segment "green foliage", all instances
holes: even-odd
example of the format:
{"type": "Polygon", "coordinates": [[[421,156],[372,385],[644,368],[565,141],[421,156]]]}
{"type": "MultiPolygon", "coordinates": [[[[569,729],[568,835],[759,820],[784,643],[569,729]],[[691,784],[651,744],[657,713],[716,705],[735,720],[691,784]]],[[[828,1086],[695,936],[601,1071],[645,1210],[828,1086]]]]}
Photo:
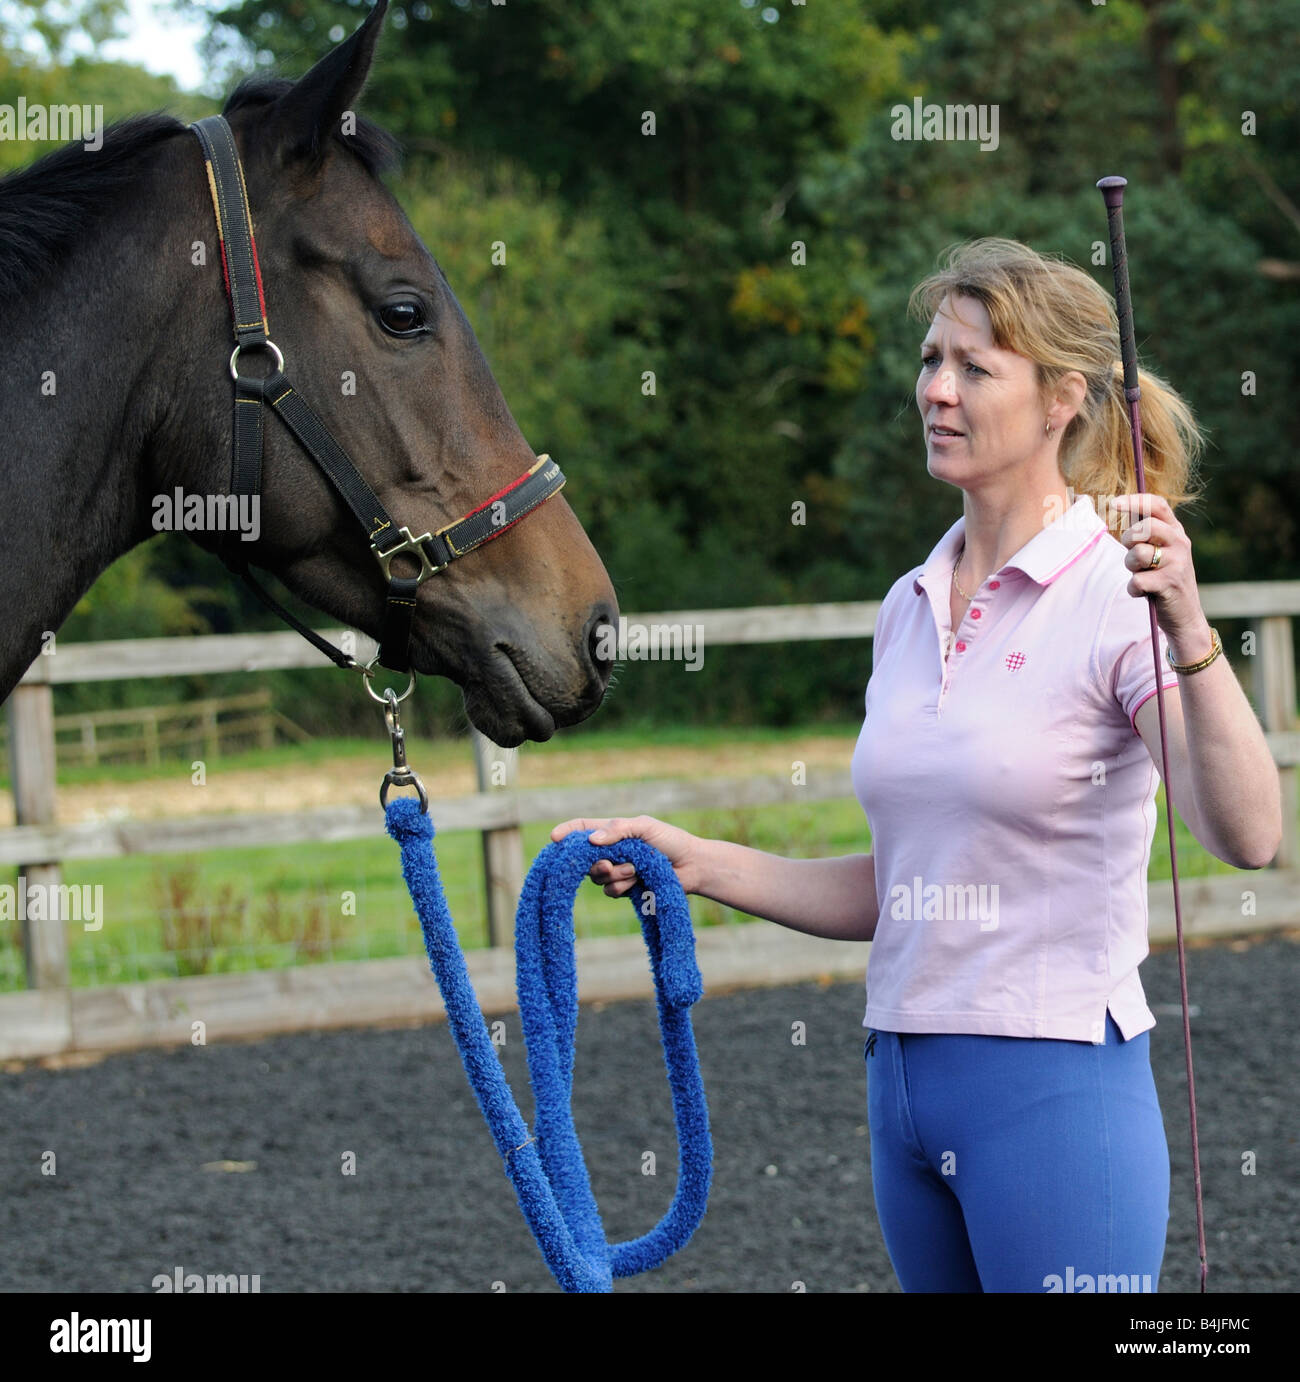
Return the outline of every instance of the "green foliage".
{"type": "MultiPolygon", "coordinates": [[[[99,107],[106,125],[146,111],[166,108],[186,121],[206,112],[204,101],[181,91],[170,77],[154,75],[137,66],[84,55],[66,57],[69,38],[76,33],[96,46],[115,36],[116,25],[126,9],[125,0],[74,0],[52,5],[40,0],[0,0],[0,105],[16,107],[22,97],[29,107],[67,105],[99,107]]],[[[0,175],[24,166],[59,146],[56,139],[34,140],[21,138],[0,140],[0,175]]]]}
{"type": "MultiPolygon", "coordinates": [[[[232,598],[228,588],[173,584],[166,573],[166,544],[180,539],[157,539],[133,549],[108,568],[75,607],[56,636],[60,642],[84,642],[111,639],[197,635],[213,631],[200,611],[205,602],[229,602],[232,598]]],[[[63,685],[56,689],[56,708],[60,714],[99,708],[170,703],[209,693],[199,688],[210,684],[205,680],[178,677],[163,683],[128,681],[63,685]]],[[[231,685],[230,695],[248,689],[246,682],[231,685]]]]}
{"type": "Polygon", "coordinates": [[[0,47],[10,52],[34,38],[43,51],[40,55],[56,65],[64,61],[71,38],[78,34],[97,46],[119,35],[119,23],[127,11],[127,0],[0,0],[0,47]]]}
{"type": "MultiPolygon", "coordinates": [[[[1186,395],[1209,434],[1207,504],[1186,515],[1202,582],[1292,576],[1300,500],[1288,447],[1300,350],[1296,278],[1265,277],[1259,261],[1299,262],[1300,121],[1293,77],[1300,43],[1288,0],[978,0],[937,14],[894,0],[743,3],[738,0],[512,0],[392,5],[364,108],[404,140],[408,161],[394,188],[458,294],[526,437],[565,465],[570,501],[605,559],[625,612],[878,597],[927,552],[960,510],[960,495],[927,476],[913,398],[921,326],[905,317],[908,292],[950,242],[985,234],[1008,235],[1086,266],[1109,288],[1109,268],[1092,257],[1106,230],[1095,179],[1116,170],[1131,179],[1126,209],[1142,358],[1186,395]],[[891,139],[892,107],[916,98],[997,106],[999,147],[891,139]],[[496,241],[508,249],[504,267],[490,262],[496,241]]],[[[601,718],[733,718],[778,723],[795,716],[859,714],[865,647],[843,643],[796,655],[785,649],[714,649],[701,673],[628,664],[601,718]]],[[[297,75],[363,18],[367,0],[203,0],[213,16],[213,70],[274,63],[297,75]]],[[[180,541],[161,547],[152,569],[215,630],[276,626],[247,596],[231,596],[223,568],[180,541]]],[[[300,721],[360,731],[363,714],[337,680],[284,673],[274,679],[300,721]]],[[[434,712],[452,729],[464,720],[449,687],[434,712]]],[[[124,604],[120,629],[140,622],[124,604]]]]}

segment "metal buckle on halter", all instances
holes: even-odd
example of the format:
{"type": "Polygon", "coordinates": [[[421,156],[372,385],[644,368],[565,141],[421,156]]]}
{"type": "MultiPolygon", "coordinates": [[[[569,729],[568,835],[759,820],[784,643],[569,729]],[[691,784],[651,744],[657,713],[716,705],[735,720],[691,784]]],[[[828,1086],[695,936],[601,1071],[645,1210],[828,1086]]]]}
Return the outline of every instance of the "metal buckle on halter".
{"type": "Polygon", "coordinates": [[[381,551],[377,544],[372,542],[371,549],[380,565],[386,580],[392,581],[390,566],[394,557],[408,552],[420,562],[420,569],[416,576],[417,583],[421,583],[426,579],[446,568],[447,563],[435,566],[428,555],[422,544],[432,539],[432,534],[427,532],[420,537],[414,537],[408,527],[403,526],[398,529],[405,541],[381,551]]]}

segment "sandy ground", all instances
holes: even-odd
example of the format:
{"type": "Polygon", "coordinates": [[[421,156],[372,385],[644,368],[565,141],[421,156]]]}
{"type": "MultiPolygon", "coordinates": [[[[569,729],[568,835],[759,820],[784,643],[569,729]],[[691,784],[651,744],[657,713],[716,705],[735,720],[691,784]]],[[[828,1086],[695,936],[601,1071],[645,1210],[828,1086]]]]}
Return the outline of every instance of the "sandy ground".
{"type": "MultiPolygon", "coordinates": [[[[385,746],[377,742],[373,751],[314,764],[249,770],[223,770],[219,763],[210,767],[204,787],[193,786],[187,767],[178,763],[169,774],[145,781],[71,786],[59,789],[58,822],[65,824],[96,820],[142,819],[225,812],[295,811],[335,805],[372,804],[384,772],[391,765],[385,746]]],[[[853,737],[803,736],[778,743],[722,745],[708,749],[676,747],[644,748],[632,753],[607,749],[519,753],[520,788],[530,788],[652,778],[745,776],[768,773],[790,773],[792,761],[802,761],[810,768],[847,768],[853,749],[853,737]]],[[[434,753],[411,740],[407,756],[434,796],[460,796],[476,791],[475,767],[468,742],[451,752],[443,745],[434,753]]],[[[0,800],[0,827],[14,824],[12,797],[5,792],[0,800]]]]}

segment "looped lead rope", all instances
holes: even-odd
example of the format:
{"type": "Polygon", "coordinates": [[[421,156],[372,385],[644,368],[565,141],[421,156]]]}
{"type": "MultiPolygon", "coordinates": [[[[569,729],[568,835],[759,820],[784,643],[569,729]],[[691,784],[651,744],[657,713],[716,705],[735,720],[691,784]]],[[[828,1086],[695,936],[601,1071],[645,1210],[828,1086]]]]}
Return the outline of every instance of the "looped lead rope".
{"type": "Polygon", "coordinates": [[[667,858],[643,841],[628,839],[597,848],[580,831],[545,846],[533,864],[523,886],[516,922],[517,988],[536,1115],[531,1135],[521,1115],[487,1031],[446,902],[432,847],[434,823],[415,800],[401,797],[386,804],[386,827],[401,847],[403,873],[422,926],[426,947],[461,1059],[522,1210],[550,1270],[566,1292],[610,1292],[613,1279],[653,1269],[686,1244],[705,1214],[712,1170],[712,1148],[705,1097],[689,1010],[703,993],[686,897],[667,858]],[[630,896],[639,918],[649,953],[679,1147],[679,1176],[672,1204],[657,1225],[642,1237],[616,1244],[607,1242],[573,1120],[571,1107],[578,1000],[572,908],[576,894],[594,861],[603,858],[635,864],[639,881],[630,896]]]}

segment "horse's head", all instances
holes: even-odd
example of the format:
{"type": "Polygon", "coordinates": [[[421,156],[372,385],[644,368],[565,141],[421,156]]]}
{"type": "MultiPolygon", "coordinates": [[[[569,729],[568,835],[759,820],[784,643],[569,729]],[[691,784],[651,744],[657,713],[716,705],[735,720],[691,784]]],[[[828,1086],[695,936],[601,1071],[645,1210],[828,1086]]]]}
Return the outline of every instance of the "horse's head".
{"type": "MultiPolygon", "coordinates": [[[[352,114],[370,64],[386,0],[380,1],[360,28],[298,81],[244,84],[224,110],[243,158],[272,339],[283,353],[285,375],[346,451],[395,521],[415,534],[434,531],[480,505],[525,472],[536,459],[510,412],[468,322],[438,265],[378,177],[392,152],[387,137],[352,114]]],[[[409,652],[416,671],[446,675],[462,686],[470,721],[502,746],[549,737],[555,727],[585,719],[602,699],[612,664],[597,656],[597,627],[617,617],[611,582],[584,531],[560,494],[487,544],[420,584],[409,652]]],[[[273,573],[306,602],[378,638],[386,585],[364,534],[311,459],[267,410],[258,538],[238,554],[273,573]]],[[[211,404],[209,429],[224,425],[225,455],[212,458],[211,476],[228,472],[230,427],[229,314],[218,268],[186,306],[191,368],[211,404]]],[[[194,194],[212,218],[197,139],[192,154],[194,194]]],[[[160,456],[160,482],[184,483],[160,456]]],[[[394,572],[415,575],[413,559],[399,555],[394,572]]]]}

